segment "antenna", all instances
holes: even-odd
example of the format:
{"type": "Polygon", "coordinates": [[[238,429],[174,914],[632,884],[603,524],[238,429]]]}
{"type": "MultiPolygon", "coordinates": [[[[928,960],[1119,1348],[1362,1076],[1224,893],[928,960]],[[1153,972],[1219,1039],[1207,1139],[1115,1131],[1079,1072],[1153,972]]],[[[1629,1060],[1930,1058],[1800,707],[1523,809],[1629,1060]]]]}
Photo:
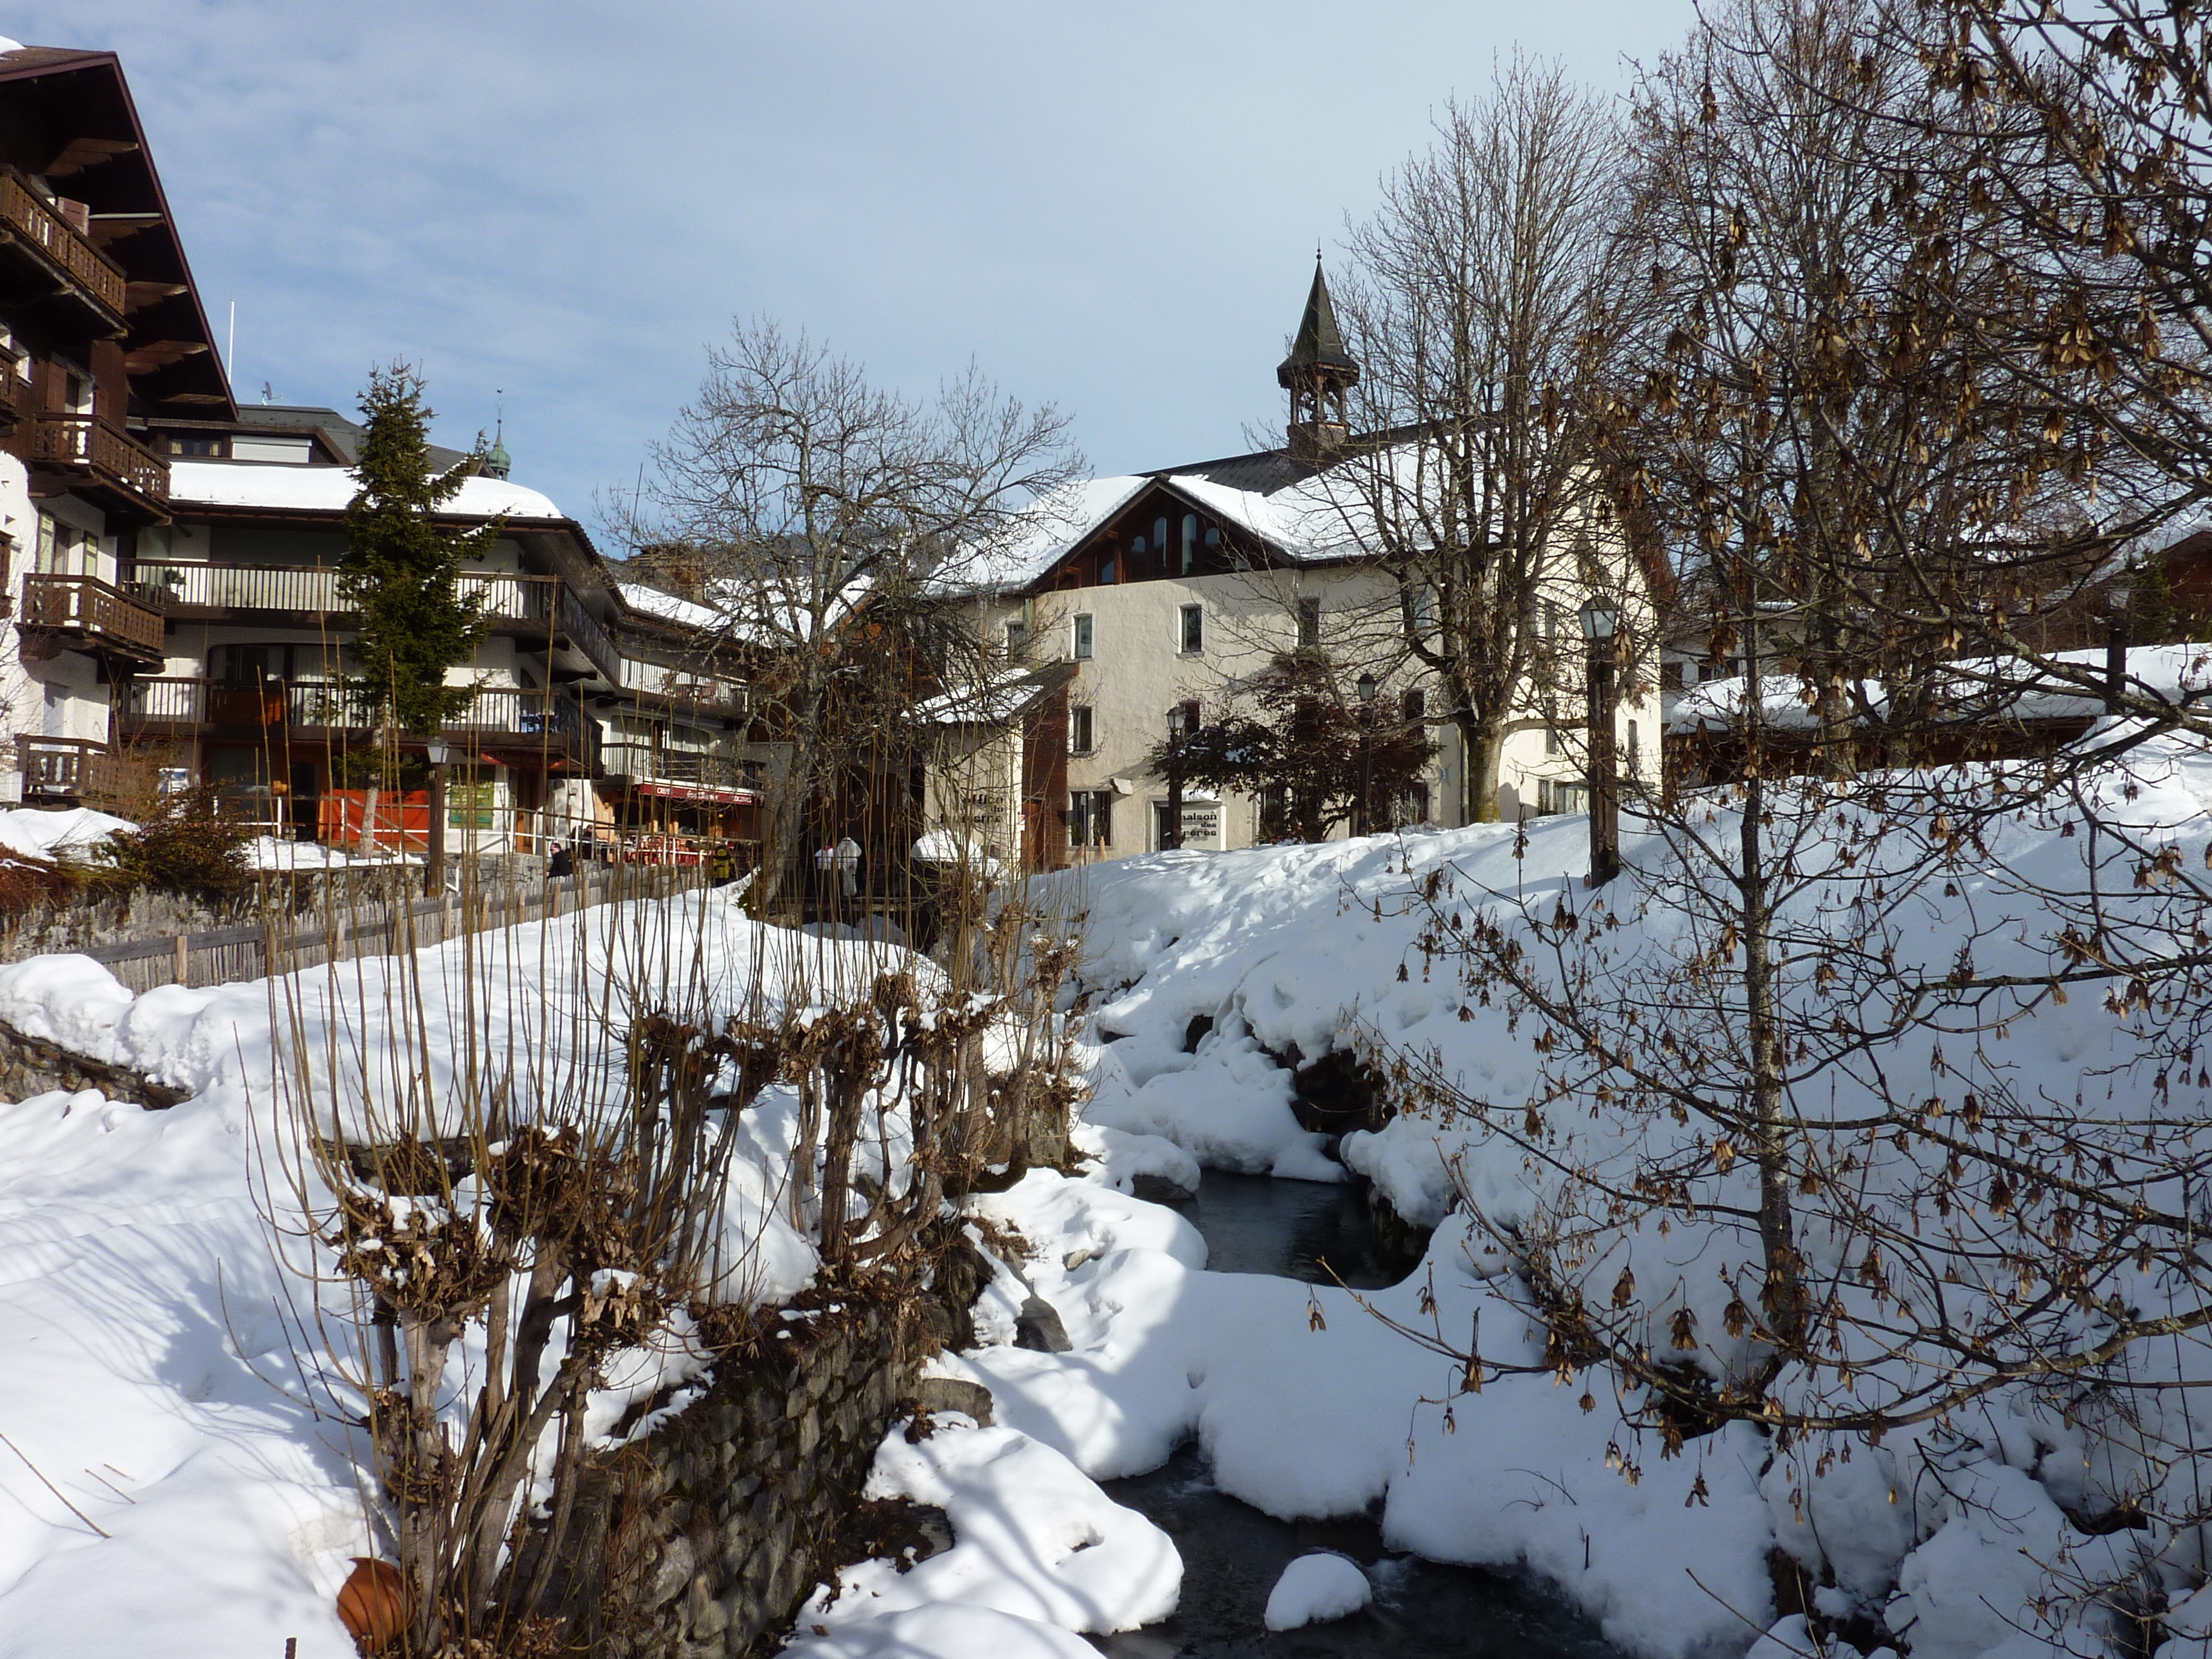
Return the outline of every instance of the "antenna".
{"type": "Polygon", "coordinates": [[[503,388],[495,388],[495,445],[503,441],[503,388]]]}

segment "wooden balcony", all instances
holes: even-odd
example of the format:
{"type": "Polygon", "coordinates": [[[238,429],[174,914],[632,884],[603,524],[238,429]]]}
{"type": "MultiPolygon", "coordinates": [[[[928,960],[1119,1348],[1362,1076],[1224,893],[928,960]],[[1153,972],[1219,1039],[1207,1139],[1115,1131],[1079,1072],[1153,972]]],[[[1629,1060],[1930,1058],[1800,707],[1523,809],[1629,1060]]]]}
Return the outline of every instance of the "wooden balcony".
{"type": "Polygon", "coordinates": [[[125,731],[132,735],[182,735],[211,730],[256,734],[286,725],[290,696],[283,682],[269,681],[258,686],[210,684],[199,678],[144,677],[131,679],[118,712],[125,731]]]}
{"type": "Polygon", "coordinates": [[[153,798],[154,774],[151,764],[115,755],[106,744],[89,740],[21,736],[16,739],[18,763],[24,775],[23,799],[27,802],[77,802],[112,805],[132,805],[153,798]]]}
{"type": "Polygon", "coordinates": [[[30,414],[17,434],[17,452],[33,472],[61,476],[66,488],[94,495],[105,507],[166,519],[169,496],[168,464],[114,424],[94,416],[38,410],[30,414]]]}
{"type": "Polygon", "coordinates": [[[623,690],[642,699],[676,708],[731,719],[742,718],[749,705],[749,689],[744,682],[702,672],[626,657],[622,659],[619,683],[623,690]]]}
{"type": "Polygon", "coordinates": [[[15,167],[0,171],[0,245],[36,268],[37,273],[55,282],[55,297],[74,303],[99,333],[121,331],[128,295],[125,272],[64,218],[15,167]]]}
{"type": "Polygon", "coordinates": [[[600,746],[599,769],[611,780],[626,782],[635,794],[670,799],[708,801],[726,805],[755,805],[762,797],[745,785],[747,768],[733,751],[674,750],[645,740],[607,742],[600,746]]]}
{"type": "Polygon", "coordinates": [[[39,647],[69,649],[123,659],[133,664],[157,665],[164,660],[166,626],[161,615],[110,585],[92,576],[33,574],[25,577],[18,629],[39,647]]]}
{"type": "MultiPolygon", "coordinates": [[[[155,597],[167,616],[197,621],[241,620],[275,616],[321,619],[349,613],[336,566],[277,566],[192,562],[141,562],[125,573],[133,587],[155,597]]],[[[505,573],[463,572],[457,585],[463,596],[477,595],[495,632],[513,635],[526,648],[574,648],[612,680],[620,674],[622,659],[569,587],[557,577],[505,573]]]]}

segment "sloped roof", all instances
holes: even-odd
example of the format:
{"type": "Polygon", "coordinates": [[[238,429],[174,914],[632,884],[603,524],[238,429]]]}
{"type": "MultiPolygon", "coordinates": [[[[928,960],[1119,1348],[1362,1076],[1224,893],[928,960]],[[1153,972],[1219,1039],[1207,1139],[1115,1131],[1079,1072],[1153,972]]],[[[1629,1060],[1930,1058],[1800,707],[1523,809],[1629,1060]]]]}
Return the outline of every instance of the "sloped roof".
{"type": "Polygon", "coordinates": [[[109,52],[27,46],[0,51],[0,85],[9,118],[0,125],[0,158],[48,179],[63,194],[85,202],[91,215],[94,240],[136,287],[126,321],[125,351],[142,362],[131,373],[133,398],[170,416],[228,419],[236,413],[223,363],[117,54],[109,52]]]}
{"type": "MultiPolygon", "coordinates": [[[[179,459],[170,463],[170,496],[177,504],[343,514],[358,489],[358,478],[350,468],[179,459]]],[[[564,522],[567,516],[542,493],[502,480],[478,475],[463,479],[459,494],[439,511],[454,516],[564,522]]]]}
{"type": "Polygon", "coordinates": [[[1312,286],[1289,355],[1277,370],[1279,384],[1288,389],[1312,380],[1317,374],[1348,386],[1358,381],[1360,368],[1346,350],[1335,319],[1320,258],[1317,255],[1312,286]]]}

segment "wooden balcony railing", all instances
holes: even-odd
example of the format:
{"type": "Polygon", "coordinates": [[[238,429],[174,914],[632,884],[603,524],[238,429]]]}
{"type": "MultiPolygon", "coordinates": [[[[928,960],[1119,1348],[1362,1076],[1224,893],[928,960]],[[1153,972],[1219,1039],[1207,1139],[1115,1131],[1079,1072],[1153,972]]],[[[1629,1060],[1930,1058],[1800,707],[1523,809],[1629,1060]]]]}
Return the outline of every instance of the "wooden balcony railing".
{"type": "Polygon", "coordinates": [[[24,799],[68,799],[124,804],[150,798],[153,793],[153,771],[150,764],[115,756],[106,744],[92,740],[21,736],[17,738],[18,764],[24,775],[24,799]]]}
{"type": "Polygon", "coordinates": [[[163,657],[166,628],[162,616],[103,581],[91,576],[33,574],[25,578],[19,626],[24,631],[65,635],[73,648],[112,648],[151,661],[163,657]]]}
{"type": "Polygon", "coordinates": [[[118,319],[125,314],[127,295],[125,273],[71,225],[11,167],[0,173],[0,223],[26,241],[118,319]]]}
{"type": "Polygon", "coordinates": [[[714,750],[700,751],[673,750],[643,741],[617,741],[603,744],[600,751],[601,769],[609,775],[640,781],[735,787],[744,780],[741,763],[734,754],[714,750]]]}
{"type": "MultiPolygon", "coordinates": [[[[484,742],[499,742],[511,747],[539,744],[554,755],[580,758],[586,752],[583,723],[573,700],[540,691],[494,687],[477,690],[466,711],[444,723],[445,732],[484,742]]],[[[374,714],[368,700],[351,688],[333,684],[295,684],[283,690],[283,719],[295,728],[366,732],[374,726],[374,714]]]]}
{"type": "Polygon", "coordinates": [[[21,450],[24,459],[32,465],[82,470],[156,508],[166,509],[170,494],[167,463],[112,423],[93,415],[33,412],[21,450]]]}
{"type": "Polygon", "coordinates": [[[747,706],[748,689],[742,681],[627,657],[622,660],[619,685],[640,696],[725,715],[741,714],[747,706]]]}

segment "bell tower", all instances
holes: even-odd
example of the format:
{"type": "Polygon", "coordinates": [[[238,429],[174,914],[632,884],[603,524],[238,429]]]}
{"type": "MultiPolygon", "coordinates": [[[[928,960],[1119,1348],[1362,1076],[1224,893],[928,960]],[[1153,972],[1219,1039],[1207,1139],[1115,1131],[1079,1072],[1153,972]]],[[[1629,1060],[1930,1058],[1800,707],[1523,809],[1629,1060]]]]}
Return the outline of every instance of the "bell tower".
{"type": "Polygon", "coordinates": [[[1340,452],[1349,434],[1346,395],[1360,377],[1360,368],[1347,353],[1338,326],[1317,252],[1315,274],[1304,310],[1289,355],[1277,369],[1278,384],[1290,393],[1291,407],[1287,447],[1293,460],[1318,466],[1340,452]]]}

